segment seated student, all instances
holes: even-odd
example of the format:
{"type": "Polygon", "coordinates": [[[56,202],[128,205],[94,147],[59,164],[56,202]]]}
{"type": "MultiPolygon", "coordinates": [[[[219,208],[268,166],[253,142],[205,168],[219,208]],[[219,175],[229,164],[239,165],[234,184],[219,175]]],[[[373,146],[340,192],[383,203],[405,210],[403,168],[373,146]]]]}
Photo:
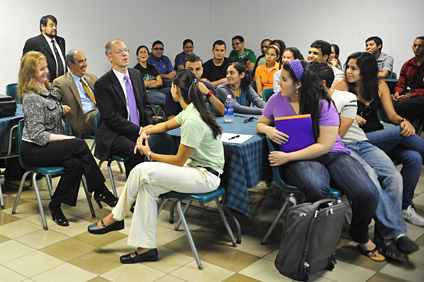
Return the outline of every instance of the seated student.
{"type": "Polygon", "coordinates": [[[341,70],[342,70],[341,63],[340,65],[339,55],[340,51],[339,46],[335,44],[331,44],[331,53],[329,57],[328,62],[329,64],[336,67],[341,70]]]}
{"type": "Polygon", "coordinates": [[[163,85],[166,87],[170,87],[172,78],[175,76],[175,71],[170,60],[167,56],[163,55],[164,53],[164,45],[160,40],[156,40],[152,45],[151,54],[153,56],[149,56],[147,63],[148,63],[154,66],[157,70],[163,81],[163,85]]]}
{"type": "MultiPolygon", "coordinates": [[[[282,65],[291,61],[295,59],[304,60],[304,58],[300,52],[296,47],[287,47],[283,52],[281,57],[282,63],[280,67],[282,68],[282,65]]],[[[273,77],[273,85],[274,93],[278,93],[281,89],[279,83],[279,82],[281,78],[281,69],[276,72],[275,73],[273,77]]]]}
{"type": "Polygon", "coordinates": [[[203,74],[201,80],[206,81],[212,84],[215,88],[222,84],[227,82],[226,76],[226,72],[228,65],[233,61],[230,59],[225,57],[226,51],[226,46],[225,42],[221,40],[218,40],[214,42],[212,50],[213,58],[203,64],[203,74]]]}
{"type": "MultiPolygon", "coordinates": [[[[276,45],[278,46],[280,50],[280,54],[282,55],[282,53],[281,52],[286,49],[286,45],[285,44],[282,40],[278,39],[277,39],[270,41],[270,45],[276,45]]],[[[279,64],[281,69],[282,65],[282,56],[280,56],[280,57],[277,61],[279,64]]],[[[265,58],[263,58],[264,62],[262,64],[266,63],[265,62],[265,58]]]]}
{"type": "Polygon", "coordinates": [[[171,91],[175,101],[178,101],[184,110],[173,119],[156,125],[150,128],[139,137],[136,148],[150,160],[156,161],[138,164],[132,171],[116,206],[109,215],[99,222],[89,226],[87,231],[93,234],[103,234],[124,228],[124,218],[129,214],[133,203],[136,202],[133,218],[128,238],[128,244],[137,247],[135,252],[121,256],[120,260],[122,264],[129,264],[147,261],[158,261],[158,254],[156,240],[157,212],[157,200],[160,195],[172,191],[183,193],[208,193],[218,189],[220,182],[220,176],[223,172],[224,162],[224,151],[221,139],[221,129],[215,119],[207,109],[203,96],[198,87],[198,78],[191,72],[187,70],[179,70],[173,80],[171,91]],[[149,134],[166,132],[181,126],[181,142],[176,155],[163,155],[151,151],[148,142],[149,134]]]}
{"type": "MultiPolygon", "coordinates": [[[[331,53],[331,46],[328,42],[321,40],[316,40],[311,44],[307,58],[309,63],[313,61],[317,61],[319,63],[328,63],[328,60],[331,53]]],[[[341,70],[334,66],[329,64],[333,71],[335,76],[335,82],[340,79],[344,77],[344,74],[341,70]]]]}
{"type": "Polygon", "coordinates": [[[184,69],[184,63],[187,57],[188,56],[192,54],[193,54],[194,48],[194,44],[192,40],[190,39],[185,39],[183,42],[183,52],[180,53],[176,56],[175,61],[174,70],[184,69]]]}
{"type": "MultiPolygon", "coordinates": [[[[217,92],[213,85],[207,82],[203,81],[199,81],[198,86],[205,99],[212,107],[215,112],[218,116],[223,116],[225,111],[223,103],[219,100],[217,92]]],[[[189,55],[185,62],[185,68],[189,70],[195,74],[199,78],[201,77],[203,72],[202,61],[197,55],[193,54],[189,55]]],[[[173,118],[182,111],[182,107],[178,102],[174,101],[171,92],[167,92],[165,111],[168,120],[173,118]]]]}
{"type": "Polygon", "coordinates": [[[232,38],[232,46],[233,50],[230,53],[229,58],[235,62],[239,62],[245,65],[248,70],[252,72],[254,68],[256,61],[256,57],[253,51],[250,49],[245,48],[245,44],[244,39],[242,36],[238,35],[232,38]]]}
{"type": "Polygon", "coordinates": [[[272,88],[273,86],[273,77],[275,73],[279,70],[280,66],[278,62],[280,55],[280,51],[279,46],[275,45],[270,45],[267,50],[265,55],[266,63],[256,68],[255,77],[256,85],[257,89],[257,93],[262,99],[262,93],[263,89],[272,88]]]}
{"type": "Polygon", "coordinates": [[[384,78],[388,77],[391,73],[393,69],[393,65],[394,61],[393,57],[390,56],[382,52],[381,52],[383,44],[382,39],[376,36],[372,36],[374,37],[369,37],[365,42],[366,48],[366,52],[373,54],[376,60],[377,60],[378,72],[377,76],[380,78],[384,78]]]}
{"type": "Polygon", "coordinates": [[[377,189],[359,162],[350,156],[350,152],[346,148],[341,141],[338,132],[340,121],[336,110],[313,68],[304,61],[294,60],[283,65],[282,76],[280,81],[282,92],[271,97],[257,123],[257,132],[266,134],[274,143],[281,144],[287,142],[289,137],[283,132],[277,130],[274,126],[274,119],[278,117],[290,116],[302,114],[311,114],[313,133],[316,143],[301,150],[288,153],[277,151],[271,152],[268,158],[271,166],[281,166],[283,180],[295,186],[305,194],[306,201],[311,202],[330,197],[330,182],[343,192],[351,203],[353,215],[349,233],[351,238],[359,243],[359,247],[364,254],[374,260],[384,260],[384,256],[379,253],[375,245],[368,236],[368,227],[378,203],[378,193],[377,189]]]}
{"type": "Polygon", "coordinates": [[[265,57],[266,51],[268,48],[271,42],[271,40],[269,39],[265,39],[261,41],[261,46],[260,44],[261,51],[261,55],[257,57],[255,67],[255,69],[259,66],[264,64],[265,62],[265,57]]]}
{"type": "Polygon", "coordinates": [[[334,83],[332,88],[337,90],[348,91],[356,95],[358,107],[356,118],[357,123],[365,132],[369,142],[383,150],[390,158],[402,163],[401,174],[403,178],[403,187],[402,216],[408,221],[417,226],[424,226],[424,218],[416,213],[412,200],[421,172],[424,156],[424,141],[419,136],[415,135],[415,129],[409,121],[397,114],[393,107],[388,86],[384,81],[378,79],[377,74],[378,70],[376,61],[374,55],[364,52],[356,52],[348,57],[345,70],[346,78],[334,83]],[[391,123],[397,126],[384,129],[379,119],[378,114],[378,110],[383,110],[391,123]]]}
{"type": "Polygon", "coordinates": [[[250,84],[251,82],[251,78],[250,73],[243,64],[237,62],[233,62],[228,66],[227,73],[227,77],[228,83],[222,84],[218,86],[217,91],[220,99],[224,104],[228,95],[231,95],[235,101],[234,113],[251,114],[259,115],[262,114],[262,110],[266,104],[258,95],[253,89],[250,84]],[[250,103],[252,103],[258,108],[250,107],[250,103]]]}
{"type": "Polygon", "coordinates": [[[142,45],[137,48],[136,52],[138,63],[134,67],[134,69],[138,69],[141,72],[145,85],[149,101],[152,104],[157,104],[163,106],[165,105],[166,93],[159,90],[162,85],[162,79],[154,66],[146,62],[149,57],[149,52],[147,46],[142,45]]]}
{"type": "Polygon", "coordinates": [[[334,73],[327,64],[313,63],[311,64],[320,78],[327,92],[334,102],[337,110],[340,115],[340,122],[339,135],[342,141],[350,151],[352,156],[360,162],[377,188],[379,193],[379,201],[374,218],[376,222],[374,236],[374,240],[380,252],[387,257],[408,259],[407,255],[418,250],[419,246],[406,236],[407,230],[406,224],[401,214],[402,198],[402,177],[390,159],[383,151],[369,143],[364,131],[359,126],[355,119],[357,107],[357,100],[355,95],[348,92],[330,89],[334,79],[334,73]]]}
{"type": "Polygon", "coordinates": [[[393,96],[393,101],[395,101],[395,110],[401,115],[412,121],[416,120],[417,118],[424,119],[424,36],[415,38],[412,48],[415,56],[403,64],[400,74],[398,82],[395,88],[395,93],[393,96]]]}

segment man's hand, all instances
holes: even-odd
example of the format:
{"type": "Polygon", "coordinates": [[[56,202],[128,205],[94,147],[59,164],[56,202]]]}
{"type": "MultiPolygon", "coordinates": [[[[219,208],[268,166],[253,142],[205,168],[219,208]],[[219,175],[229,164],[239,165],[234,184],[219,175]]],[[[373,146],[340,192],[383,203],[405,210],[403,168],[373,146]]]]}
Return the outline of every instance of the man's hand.
{"type": "Polygon", "coordinates": [[[209,90],[205,85],[203,82],[199,82],[198,85],[200,91],[203,95],[207,95],[209,91],[209,90]]]}
{"type": "Polygon", "coordinates": [[[63,115],[65,115],[71,111],[71,107],[67,106],[68,105],[63,105],[63,115]]]}
{"type": "Polygon", "coordinates": [[[407,94],[403,95],[402,95],[398,97],[398,101],[403,101],[411,99],[411,97],[407,94]]]}
{"type": "Polygon", "coordinates": [[[362,117],[358,115],[356,115],[356,117],[355,117],[357,122],[359,126],[365,125],[367,121],[367,120],[362,117]]]}

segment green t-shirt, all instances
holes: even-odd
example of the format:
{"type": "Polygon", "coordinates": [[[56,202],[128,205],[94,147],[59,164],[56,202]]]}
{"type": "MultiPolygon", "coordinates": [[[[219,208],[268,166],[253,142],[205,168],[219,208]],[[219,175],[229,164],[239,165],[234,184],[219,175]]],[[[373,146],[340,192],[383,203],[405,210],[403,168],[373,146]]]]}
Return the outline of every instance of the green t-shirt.
{"type": "Polygon", "coordinates": [[[203,121],[199,113],[192,103],[187,108],[179,113],[175,118],[176,122],[181,126],[181,144],[193,148],[192,152],[186,163],[186,165],[194,167],[199,166],[223,169],[225,160],[224,159],[224,148],[221,140],[221,136],[217,136],[217,140],[213,137],[213,133],[209,126],[203,121]]]}
{"type": "Polygon", "coordinates": [[[229,58],[236,62],[240,62],[241,63],[246,64],[249,59],[251,63],[255,64],[256,62],[256,57],[253,51],[245,48],[243,53],[237,54],[234,50],[230,52],[229,58]]]}

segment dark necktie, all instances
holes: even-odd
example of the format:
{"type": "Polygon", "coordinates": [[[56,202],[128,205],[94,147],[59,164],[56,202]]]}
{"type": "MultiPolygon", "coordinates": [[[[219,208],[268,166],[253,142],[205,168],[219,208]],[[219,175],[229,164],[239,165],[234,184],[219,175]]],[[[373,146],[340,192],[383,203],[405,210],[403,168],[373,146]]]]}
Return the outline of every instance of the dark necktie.
{"type": "Polygon", "coordinates": [[[126,82],[125,84],[126,86],[126,91],[128,104],[130,117],[130,121],[135,124],[139,126],[140,125],[139,122],[137,111],[137,107],[134,93],[133,88],[129,79],[128,75],[125,75],[124,78],[126,82]]]}
{"type": "Polygon", "coordinates": [[[56,47],[55,42],[56,41],[52,40],[51,41],[53,45],[53,49],[55,54],[57,66],[57,70],[56,77],[58,77],[64,74],[64,68],[60,54],[56,47]]]}

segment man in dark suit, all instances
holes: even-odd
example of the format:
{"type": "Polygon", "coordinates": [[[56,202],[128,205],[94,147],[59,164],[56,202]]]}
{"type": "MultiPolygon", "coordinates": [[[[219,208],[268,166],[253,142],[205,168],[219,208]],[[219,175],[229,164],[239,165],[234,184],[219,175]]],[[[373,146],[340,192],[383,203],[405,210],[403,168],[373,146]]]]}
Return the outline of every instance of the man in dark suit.
{"type": "Polygon", "coordinates": [[[76,137],[80,137],[85,134],[94,135],[94,117],[98,110],[96,105],[96,101],[94,95],[94,85],[97,80],[97,75],[87,73],[87,60],[84,53],[78,50],[73,49],[67,53],[66,58],[69,69],[69,71],[63,75],[57,78],[53,82],[53,86],[56,91],[56,95],[61,99],[62,103],[70,107],[71,111],[66,115],[69,121],[73,133],[76,137]]]}
{"type": "Polygon", "coordinates": [[[129,52],[125,44],[120,40],[113,40],[106,44],[105,49],[106,56],[111,63],[112,69],[97,80],[94,89],[95,96],[98,108],[101,115],[100,123],[97,134],[97,141],[95,151],[95,156],[101,160],[108,160],[112,154],[123,157],[126,169],[126,175],[128,176],[132,168],[139,163],[142,162],[144,157],[138,151],[134,155],[135,142],[142,131],[150,127],[153,122],[152,118],[153,114],[147,95],[143,79],[140,72],[134,69],[128,68],[129,60],[129,52]]]}
{"type": "Polygon", "coordinates": [[[41,34],[32,38],[28,39],[25,43],[23,50],[23,54],[29,51],[38,51],[44,54],[47,60],[48,67],[50,76],[50,81],[52,81],[57,77],[62,75],[66,72],[65,53],[65,42],[64,38],[57,36],[57,21],[55,17],[51,15],[46,15],[41,18],[40,23],[40,28],[41,34]]]}

